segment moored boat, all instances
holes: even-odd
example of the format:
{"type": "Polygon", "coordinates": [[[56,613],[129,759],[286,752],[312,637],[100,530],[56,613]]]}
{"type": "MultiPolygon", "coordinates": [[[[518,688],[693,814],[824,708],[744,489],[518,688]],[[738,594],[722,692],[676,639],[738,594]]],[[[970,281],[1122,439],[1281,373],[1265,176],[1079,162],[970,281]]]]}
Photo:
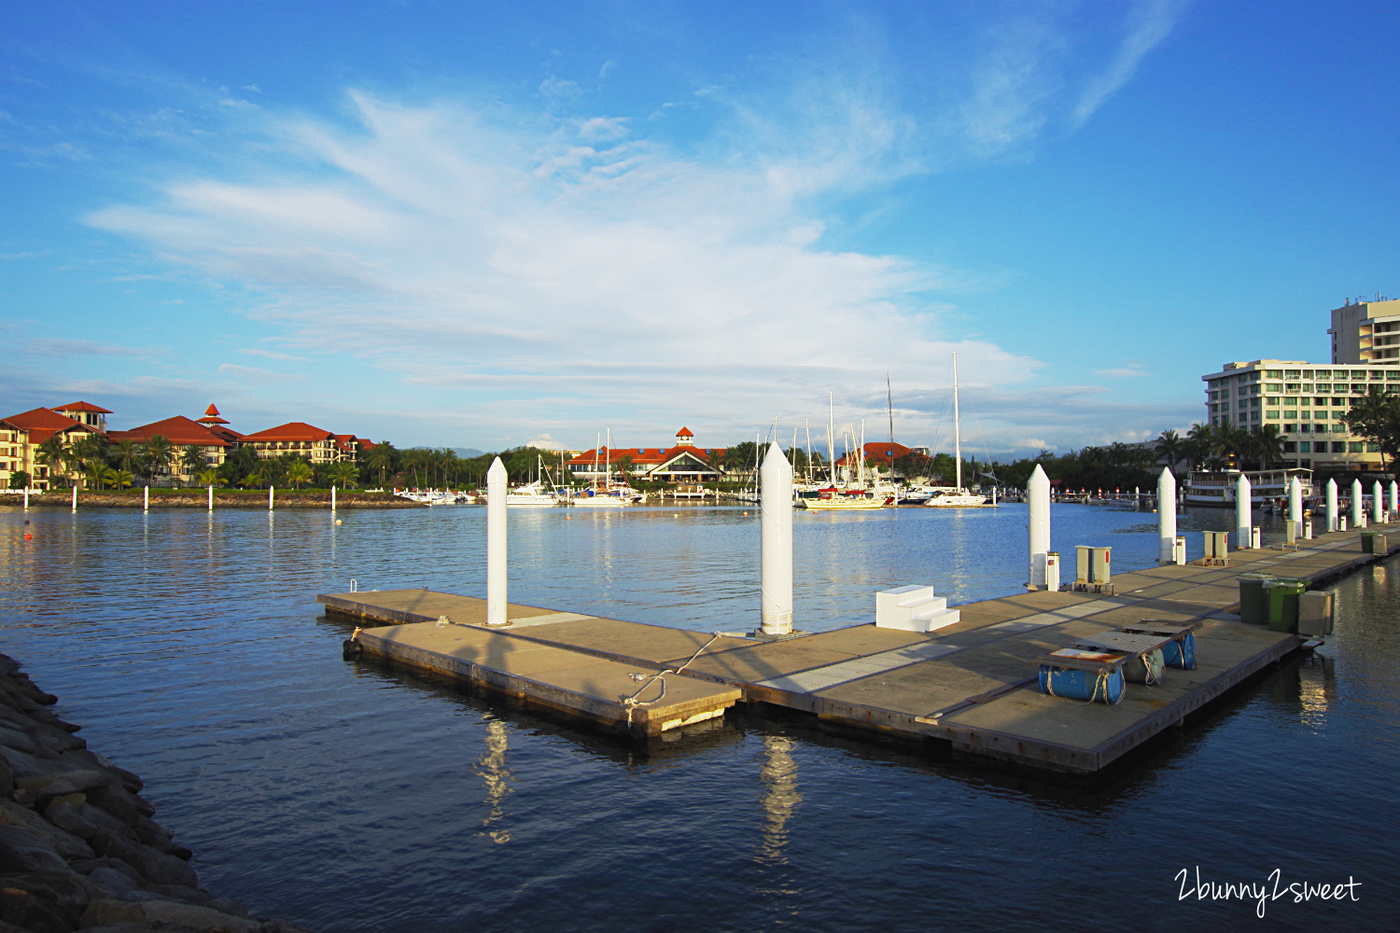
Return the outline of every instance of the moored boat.
{"type": "Polygon", "coordinates": [[[1235,507],[1238,478],[1243,475],[1249,480],[1252,504],[1261,507],[1270,502],[1288,501],[1292,478],[1296,476],[1300,481],[1304,500],[1313,499],[1316,493],[1312,481],[1312,470],[1304,468],[1280,469],[1256,471],[1227,470],[1223,471],[1191,471],[1183,488],[1183,499],[1186,506],[1235,507]]]}

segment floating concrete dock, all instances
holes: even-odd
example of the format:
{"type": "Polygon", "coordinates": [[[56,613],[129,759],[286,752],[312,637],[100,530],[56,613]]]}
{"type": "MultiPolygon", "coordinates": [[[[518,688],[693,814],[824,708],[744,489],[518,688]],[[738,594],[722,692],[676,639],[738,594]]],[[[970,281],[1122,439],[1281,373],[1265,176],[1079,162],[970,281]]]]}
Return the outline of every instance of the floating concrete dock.
{"type": "Polygon", "coordinates": [[[1097,772],[1303,645],[1303,638],[1238,621],[1238,574],[1264,572],[1301,579],[1315,587],[1400,548],[1400,526],[1384,525],[1397,544],[1367,553],[1357,532],[1326,534],[1289,551],[1269,548],[1231,552],[1229,566],[1167,565],[1113,576],[1115,595],[1037,591],[962,605],[959,622],[927,634],[864,625],[776,640],[701,633],[511,603],[505,626],[486,628],[486,600],[425,590],[344,593],[317,597],[329,614],[384,626],[359,630],[354,639],[364,653],[435,671],[637,735],[650,735],[723,714],[733,703],[767,704],[810,713],[834,725],[914,740],[947,742],[954,751],[1067,772],[1097,772]],[[1075,641],[1146,619],[1202,623],[1195,633],[1197,668],[1169,670],[1159,686],[1130,685],[1121,704],[1110,706],[1047,696],[1038,690],[1032,659],[1075,641]]]}

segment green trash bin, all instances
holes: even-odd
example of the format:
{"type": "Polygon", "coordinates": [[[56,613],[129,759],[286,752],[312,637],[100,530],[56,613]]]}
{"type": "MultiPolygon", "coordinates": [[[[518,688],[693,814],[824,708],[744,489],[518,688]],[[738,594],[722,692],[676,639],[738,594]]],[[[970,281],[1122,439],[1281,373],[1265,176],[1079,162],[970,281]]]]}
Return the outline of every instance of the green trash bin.
{"type": "Polygon", "coordinates": [[[1268,625],[1271,630],[1281,632],[1296,633],[1298,629],[1299,598],[1307,589],[1307,581],[1287,578],[1277,578],[1265,582],[1264,586],[1268,603],[1268,625]]]}
{"type": "Polygon", "coordinates": [[[1267,582],[1275,579],[1272,575],[1256,573],[1243,574],[1238,577],[1241,621],[1248,624],[1265,625],[1269,624],[1269,602],[1264,587],[1267,582]]]}

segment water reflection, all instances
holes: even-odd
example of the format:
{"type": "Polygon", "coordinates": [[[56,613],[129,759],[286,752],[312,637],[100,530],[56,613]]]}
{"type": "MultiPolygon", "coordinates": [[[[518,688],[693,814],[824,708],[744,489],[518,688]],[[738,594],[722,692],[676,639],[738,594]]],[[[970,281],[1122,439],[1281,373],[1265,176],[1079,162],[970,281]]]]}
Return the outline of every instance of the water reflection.
{"type": "Polygon", "coordinates": [[[489,715],[486,719],[485,752],[473,766],[473,771],[481,778],[486,789],[486,816],[482,821],[483,831],[477,835],[485,835],[498,845],[509,842],[511,837],[508,829],[499,826],[505,815],[504,800],[512,791],[510,784],[515,778],[506,765],[506,753],[508,749],[508,731],[505,723],[489,715]]]}
{"type": "Polygon", "coordinates": [[[759,775],[763,785],[760,801],[766,819],[755,854],[755,860],[761,864],[784,865],[787,861],[784,851],[789,839],[787,824],[803,799],[797,788],[797,765],[792,755],[796,742],[786,736],[768,735],[763,737],[763,762],[759,775]]]}

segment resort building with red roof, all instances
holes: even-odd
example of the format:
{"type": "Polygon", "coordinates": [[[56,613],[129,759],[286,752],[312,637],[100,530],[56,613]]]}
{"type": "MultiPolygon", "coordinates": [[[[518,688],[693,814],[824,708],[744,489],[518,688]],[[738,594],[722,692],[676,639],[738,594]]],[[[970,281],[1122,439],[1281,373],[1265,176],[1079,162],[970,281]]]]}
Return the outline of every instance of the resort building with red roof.
{"type": "Polygon", "coordinates": [[[684,426],[676,435],[676,444],[666,448],[601,447],[582,452],[566,463],[576,477],[585,481],[604,480],[609,475],[617,475],[624,472],[629,476],[651,481],[691,483],[701,483],[721,478],[726,474],[722,462],[728,448],[697,448],[693,444],[694,433],[684,426]]]}
{"type": "Polygon", "coordinates": [[[339,435],[303,422],[293,422],[243,436],[239,441],[240,445],[252,447],[261,458],[275,458],[290,452],[305,457],[314,465],[354,459],[359,449],[359,439],[352,435],[339,435]]]}
{"type": "Polygon", "coordinates": [[[39,447],[57,435],[66,449],[81,436],[96,436],[113,445],[127,440],[144,446],[156,437],[163,437],[172,448],[172,462],[153,477],[158,484],[193,482],[204,468],[217,468],[237,449],[246,445],[261,458],[276,458],[291,452],[317,465],[356,459],[359,453],[376,445],[353,434],[336,434],[303,422],[292,422],[246,436],[233,430],[212,403],[199,419],[176,416],[125,430],[108,430],[106,418],[112,411],[80,400],[55,408],[38,408],[0,419],[0,490],[16,485],[43,491],[54,488],[58,480],[75,474],[74,463],[40,454],[39,447]]]}

